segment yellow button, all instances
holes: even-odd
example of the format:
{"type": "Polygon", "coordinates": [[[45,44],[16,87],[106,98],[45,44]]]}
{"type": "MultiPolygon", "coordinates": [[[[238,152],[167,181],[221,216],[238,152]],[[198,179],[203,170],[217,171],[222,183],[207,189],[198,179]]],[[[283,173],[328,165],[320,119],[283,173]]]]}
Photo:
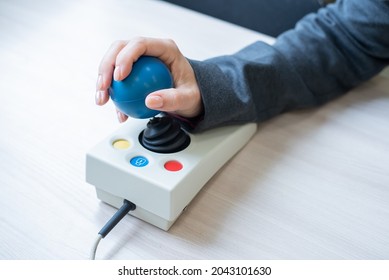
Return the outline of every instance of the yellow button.
{"type": "Polygon", "coordinates": [[[124,150],[129,148],[130,146],[130,142],[124,139],[117,139],[119,140],[115,140],[112,144],[112,145],[115,149],[124,150]]]}

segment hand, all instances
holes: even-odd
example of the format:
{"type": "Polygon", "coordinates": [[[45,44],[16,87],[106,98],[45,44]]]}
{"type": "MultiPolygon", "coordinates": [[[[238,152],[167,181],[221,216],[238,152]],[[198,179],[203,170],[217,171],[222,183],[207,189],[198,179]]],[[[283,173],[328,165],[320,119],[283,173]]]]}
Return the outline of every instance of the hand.
{"type": "MultiPolygon", "coordinates": [[[[139,37],[128,41],[115,41],[108,50],[100,63],[96,88],[96,104],[103,105],[108,102],[109,98],[108,89],[113,78],[118,81],[122,80],[128,76],[131,71],[133,63],[142,55],[154,56],[163,61],[169,68],[173,77],[174,83],[174,88],[156,91],[148,95],[145,101],[146,106],[152,109],[177,114],[181,116],[190,118],[198,116],[202,111],[202,103],[200,93],[193,70],[187,59],[183,56],[174,41],[167,39],[160,39],[139,37]]],[[[117,110],[119,122],[125,121],[128,117],[121,112],[117,110]]]]}

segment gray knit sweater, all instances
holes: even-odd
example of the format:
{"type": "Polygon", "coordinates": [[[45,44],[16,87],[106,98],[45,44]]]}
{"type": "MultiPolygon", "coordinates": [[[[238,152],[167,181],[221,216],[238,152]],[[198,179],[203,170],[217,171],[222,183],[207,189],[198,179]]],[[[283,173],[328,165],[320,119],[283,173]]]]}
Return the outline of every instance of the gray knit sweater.
{"type": "Polygon", "coordinates": [[[299,22],[294,29],[281,34],[273,46],[259,41],[232,55],[216,57],[205,61],[190,60],[201,92],[205,113],[196,122],[194,131],[200,131],[214,127],[229,124],[251,122],[261,122],[286,111],[320,105],[340,95],[377,74],[389,63],[389,0],[340,0],[321,9],[315,14],[308,15],[299,22]]]}

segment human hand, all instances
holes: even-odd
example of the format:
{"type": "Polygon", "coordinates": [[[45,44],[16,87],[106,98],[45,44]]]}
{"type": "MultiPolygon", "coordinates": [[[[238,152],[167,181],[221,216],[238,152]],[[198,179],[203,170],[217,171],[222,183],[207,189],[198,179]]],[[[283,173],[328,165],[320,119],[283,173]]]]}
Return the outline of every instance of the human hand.
{"type": "MultiPolygon", "coordinates": [[[[140,37],[127,41],[117,41],[113,43],[104,56],[99,66],[95,100],[97,105],[103,105],[107,103],[109,99],[109,94],[108,90],[112,82],[112,78],[118,81],[125,79],[131,71],[133,63],[142,55],[153,56],[158,58],[166,64],[172,74],[174,82],[174,88],[159,90],[149,94],[145,101],[146,106],[151,109],[177,114],[181,116],[190,118],[198,116],[202,111],[202,103],[200,93],[193,70],[187,59],[183,56],[174,41],[167,39],[160,39],[140,37]]],[[[128,117],[117,109],[118,118],[120,122],[124,122],[128,117]]]]}

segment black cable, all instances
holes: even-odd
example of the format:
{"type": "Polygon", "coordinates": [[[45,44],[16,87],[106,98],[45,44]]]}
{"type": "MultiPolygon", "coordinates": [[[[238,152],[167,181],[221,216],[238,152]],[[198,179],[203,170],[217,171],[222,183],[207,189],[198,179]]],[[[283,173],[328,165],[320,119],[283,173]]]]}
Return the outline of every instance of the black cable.
{"type": "Polygon", "coordinates": [[[97,247],[101,239],[105,237],[129,212],[134,210],[136,209],[136,205],[128,200],[124,199],[123,204],[121,207],[104,226],[99,232],[97,238],[94,243],[91,252],[90,259],[93,260],[95,259],[97,247]]]}

